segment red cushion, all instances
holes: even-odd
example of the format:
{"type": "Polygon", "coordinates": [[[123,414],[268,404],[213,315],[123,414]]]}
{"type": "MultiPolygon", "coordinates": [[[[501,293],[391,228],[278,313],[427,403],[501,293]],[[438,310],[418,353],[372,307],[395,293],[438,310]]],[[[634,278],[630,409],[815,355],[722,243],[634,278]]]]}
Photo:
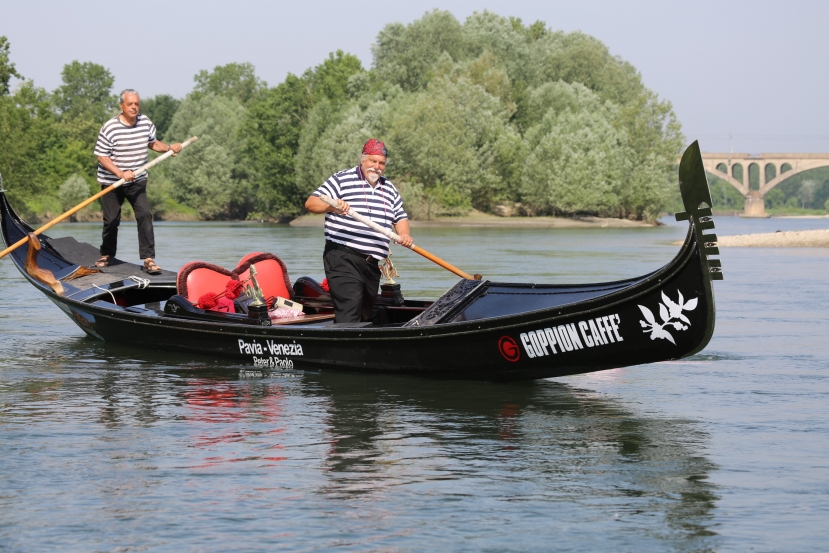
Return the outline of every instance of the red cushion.
{"type": "Polygon", "coordinates": [[[227,281],[236,280],[236,276],[231,272],[219,266],[199,261],[195,261],[184,265],[179,272],[177,278],[177,293],[195,304],[203,294],[210,292],[215,294],[224,293],[227,281]]]}
{"type": "Polygon", "coordinates": [[[245,281],[250,275],[249,266],[255,263],[257,274],[257,280],[265,297],[277,296],[289,299],[293,299],[293,291],[285,264],[276,256],[270,253],[253,252],[243,257],[232,272],[238,276],[239,280],[245,281]]]}

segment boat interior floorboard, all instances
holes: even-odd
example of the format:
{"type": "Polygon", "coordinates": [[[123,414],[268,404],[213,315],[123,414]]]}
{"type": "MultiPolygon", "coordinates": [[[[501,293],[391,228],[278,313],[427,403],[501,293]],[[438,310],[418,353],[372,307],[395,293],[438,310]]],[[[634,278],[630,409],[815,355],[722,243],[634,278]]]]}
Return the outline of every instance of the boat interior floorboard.
{"type": "MultiPolygon", "coordinates": [[[[150,275],[142,271],[142,265],[136,264],[113,258],[109,266],[98,270],[101,272],[70,280],[73,286],[83,289],[95,285],[99,286],[122,280],[131,276],[147,279],[153,284],[175,284],[177,273],[173,271],[164,270],[158,275],[150,275]]],[[[74,237],[48,238],[48,243],[61,257],[78,265],[94,268],[95,261],[101,257],[98,248],[83,242],[78,242],[74,237]]]]}

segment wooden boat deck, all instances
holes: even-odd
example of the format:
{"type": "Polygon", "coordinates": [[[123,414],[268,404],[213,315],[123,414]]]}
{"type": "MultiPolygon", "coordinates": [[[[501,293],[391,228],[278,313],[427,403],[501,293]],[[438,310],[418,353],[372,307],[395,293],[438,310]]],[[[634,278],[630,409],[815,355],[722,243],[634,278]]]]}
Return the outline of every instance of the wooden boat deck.
{"type": "Polygon", "coordinates": [[[99,250],[88,243],[78,242],[74,237],[64,237],[62,238],[49,238],[48,243],[60,256],[77,264],[99,272],[75,278],[68,277],[61,280],[70,283],[73,287],[83,290],[95,286],[103,286],[124,280],[133,277],[149,280],[153,285],[166,285],[175,286],[177,273],[173,271],[164,270],[158,275],[150,275],[144,272],[141,265],[127,262],[114,257],[109,267],[96,268],[94,264],[100,256],[99,250]]]}

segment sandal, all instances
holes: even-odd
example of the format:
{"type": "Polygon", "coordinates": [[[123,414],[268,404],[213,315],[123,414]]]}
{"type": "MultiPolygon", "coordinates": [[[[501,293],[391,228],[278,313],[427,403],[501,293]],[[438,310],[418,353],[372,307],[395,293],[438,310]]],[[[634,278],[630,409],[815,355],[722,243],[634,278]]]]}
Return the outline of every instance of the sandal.
{"type": "Polygon", "coordinates": [[[147,273],[151,275],[157,275],[162,273],[162,269],[156,264],[152,258],[145,258],[144,263],[142,270],[147,273]]]}
{"type": "Polygon", "coordinates": [[[94,266],[98,268],[102,268],[107,267],[109,266],[112,258],[110,255],[102,255],[99,259],[94,262],[94,266]]]}

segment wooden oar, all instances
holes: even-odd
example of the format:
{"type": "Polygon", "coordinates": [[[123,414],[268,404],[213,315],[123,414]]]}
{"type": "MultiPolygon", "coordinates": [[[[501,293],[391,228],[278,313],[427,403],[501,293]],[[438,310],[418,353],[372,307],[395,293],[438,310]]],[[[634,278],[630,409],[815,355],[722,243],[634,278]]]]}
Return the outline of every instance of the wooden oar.
{"type": "MultiPolygon", "coordinates": [[[[413,251],[459,276],[465,279],[474,280],[481,280],[482,276],[477,274],[472,276],[423,249],[413,244],[409,248],[413,251]]],[[[395,242],[399,243],[402,241],[401,237],[389,229],[382,227],[376,223],[358,213],[351,207],[345,214],[379,232],[395,242]]],[[[319,198],[332,207],[338,208],[338,202],[325,195],[320,195],[319,198]]]]}
{"type": "MultiPolygon", "coordinates": [[[[45,224],[34,232],[35,235],[39,235],[53,226],[62,221],[106,194],[121,186],[127,181],[120,179],[91,197],[72,208],[61,215],[45,224]]],[[[147,170],[173,154],[172,149],[133,172],[136,177],[147,170]]],[[[27,236],[0,252],[0,259],[29,241],[27,236]]],[[[181,144],[183,148],[191,144],[198,139],[194,136],[181,144]]]]}

